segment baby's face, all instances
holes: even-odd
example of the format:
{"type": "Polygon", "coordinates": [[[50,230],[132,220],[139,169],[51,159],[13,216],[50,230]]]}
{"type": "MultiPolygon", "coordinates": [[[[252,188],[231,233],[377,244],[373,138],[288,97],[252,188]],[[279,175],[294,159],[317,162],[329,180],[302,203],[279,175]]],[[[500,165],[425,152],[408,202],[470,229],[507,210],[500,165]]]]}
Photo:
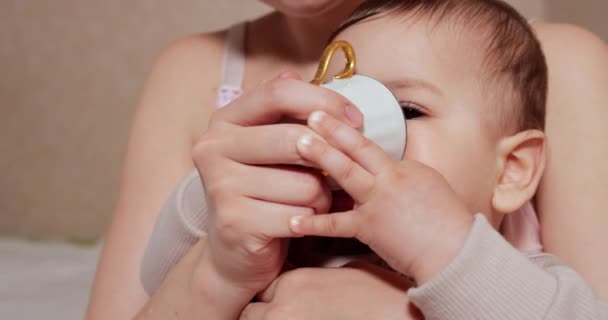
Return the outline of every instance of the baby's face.
{"type": "Polygon", "coordinates": [[[382,18],[357,24],[347,29],[338,36],[336,40],[346,40],[353,45],[357,55],[357,73],[375,78],[388,86],[406,110],[408,136],[405,158],[417,160],[435,169],[444,176],[473,212],[492,213],[491,202],[493,190],[497,180],[498,139],[489,128],[493,122],[488,120],[492,116],[487,114],[493,107],[482,94],[482,56],[475,41],[466,39],[456,31],[442,25],[435,27],[423,19],[404,23],[402,18],[382,18]]]}

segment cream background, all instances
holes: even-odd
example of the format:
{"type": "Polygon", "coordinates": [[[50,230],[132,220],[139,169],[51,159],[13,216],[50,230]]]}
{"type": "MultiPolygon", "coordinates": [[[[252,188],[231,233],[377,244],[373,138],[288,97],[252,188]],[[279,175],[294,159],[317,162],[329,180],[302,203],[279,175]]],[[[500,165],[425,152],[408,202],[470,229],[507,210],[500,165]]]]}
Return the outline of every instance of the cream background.
{"type": "MultiPolygon", "coordinates": [[[[257,16],[267,9],[254,0],[173,0],[108,0],[104,1],[76,0],[37,1],[33,0],[2,0],[0,7],[0,234],[18,234],[42,237],[56,237],[86,239],[100,236],[107,225],[116,195],[122,157],[132,110],[145,76],[154,56],[163,46],[182,35],[219,28],[244,18],[257,16]]],[[[608,24],[600,12],[608,12],[608,0],[571,1],[567,0],[512,0],[529,17],[575,22],[590,28],[608,38],[608,24]]]]}

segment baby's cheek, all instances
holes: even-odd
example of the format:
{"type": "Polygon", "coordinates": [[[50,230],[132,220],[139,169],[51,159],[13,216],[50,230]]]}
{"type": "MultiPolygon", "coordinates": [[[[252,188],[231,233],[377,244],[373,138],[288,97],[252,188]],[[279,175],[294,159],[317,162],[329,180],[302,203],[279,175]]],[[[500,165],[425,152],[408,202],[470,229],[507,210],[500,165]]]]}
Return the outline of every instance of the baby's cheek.
{"type": "Polygon", "coordinates": [[[466,204],[469,208],[473,210],[486,212],[487,206],[490,202],[493,191],[494,169],[494,164],[488,151],[478,146],[477,147],[469,146],[469,148],[456,150],[451,150],[450,162],[444,175],[454,190],[466,204]]]}
{"type": "Polygon", "coordinates": [[[422,131],[418,131],[415,136],[409,135],[405,153],[405,159],[418,161],[438,171],[447,181],[454,190],[464,198],[468,198],[470,193],[472,193],[471,186],[476,184],[472,178],[477,176],[474,171],[476,166],[473,153],[468,152],[464,152],[463,148],[458,147],[459,143],[447,137],[440,137],[430,134],[426,134],[422,131]]]}
{"type": "Polygon", "coordinates": [[[492,148],[482,141],[478,132],[469,129],[473,126],[461,121],[464,128],[460,125],[456,126],[446,126],[444,122],[437,121],[433,122],[419,122],[411,121],[408,125],[408,139],[405,154],[406,159],[418,161],[434,169],[440,173],[464,202],[471,208],[478,210],[486,209],[484,204],[488,202],[492,192],[492,184],[495,174],[495,163],[492,148]]]}
{"type": "Polygon", "coordinates": [[[414,160],[415,160],[419,161],[420,153],[419,147],[417,146],[416,142],[412,141],[411,141],[408,136],[408,139],[403,159],[414,160]]]}
{"type": "Polygon", "coordinates": [[[404,156],[405,159],[418,161],[441,172],[445,167],[444,159],[445,157],[442,153],[446,150],[445,141],[423,130],[408,130],[407,143],[404,156]]]}

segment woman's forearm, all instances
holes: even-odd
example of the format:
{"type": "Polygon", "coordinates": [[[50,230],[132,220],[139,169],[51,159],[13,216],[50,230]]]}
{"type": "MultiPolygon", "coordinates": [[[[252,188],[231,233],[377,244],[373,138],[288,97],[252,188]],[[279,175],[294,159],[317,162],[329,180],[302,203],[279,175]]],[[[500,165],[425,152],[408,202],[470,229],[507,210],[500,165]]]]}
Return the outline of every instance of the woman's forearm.
{"type": "Polygon", "coordinates": [[[139,312],[135,319],[140,320],[191,319],[199,319],[203,318],[223,320],[232,320],[237,319],[241,311],[251,298],[249,294],[235,287],[223,279],[207,262],[204,250],[204,240],[200,240],[176,265],[164,280],[162,284],[145,305],[139,312]]]}
{"type": "Polygon", "coordinates": [[[143,287],[149,295],[158,290],[167,275],[174,267],[205,234],[203,228],[207,219],[207,207],[204,190],[197,169],[192,169],[180,182],[163,206],[157,217],[154,228],[147,244],[141,263],[140,278],[143,287]]]}

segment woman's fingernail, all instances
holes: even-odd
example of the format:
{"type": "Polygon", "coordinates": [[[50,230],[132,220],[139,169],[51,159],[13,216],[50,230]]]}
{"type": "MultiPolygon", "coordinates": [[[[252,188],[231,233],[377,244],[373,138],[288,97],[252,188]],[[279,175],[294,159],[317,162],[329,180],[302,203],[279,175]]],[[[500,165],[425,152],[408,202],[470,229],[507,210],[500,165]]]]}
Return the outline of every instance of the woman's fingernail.
{"type": "Polygon", "coordinates": [[[308,148],[312,145],[313,136],[306,134],[299,138],[297,143],[299,148],[306,150],[308,148]]]}
{"type": "Polygon", "coordinates": [[[291,229],[295,231],[299,230],[303,216],[295,216],[289,219],[291,220],[289,221],[291,229]]]}
{"type": "Polygon", "coordinates": [[[352,104],[348,104],[345,108],[345,113],[347,118],[351,123],[353,126],[357,127],[361,126],[363,121],[363,115],[357,107],[352,104]]]}
{"type": "Polygon", "coordinates": [[[320,124],[325,116],[325,113],[321,111],[314,111],[309,117],[309,123],[316,124],[320,124]]]}

